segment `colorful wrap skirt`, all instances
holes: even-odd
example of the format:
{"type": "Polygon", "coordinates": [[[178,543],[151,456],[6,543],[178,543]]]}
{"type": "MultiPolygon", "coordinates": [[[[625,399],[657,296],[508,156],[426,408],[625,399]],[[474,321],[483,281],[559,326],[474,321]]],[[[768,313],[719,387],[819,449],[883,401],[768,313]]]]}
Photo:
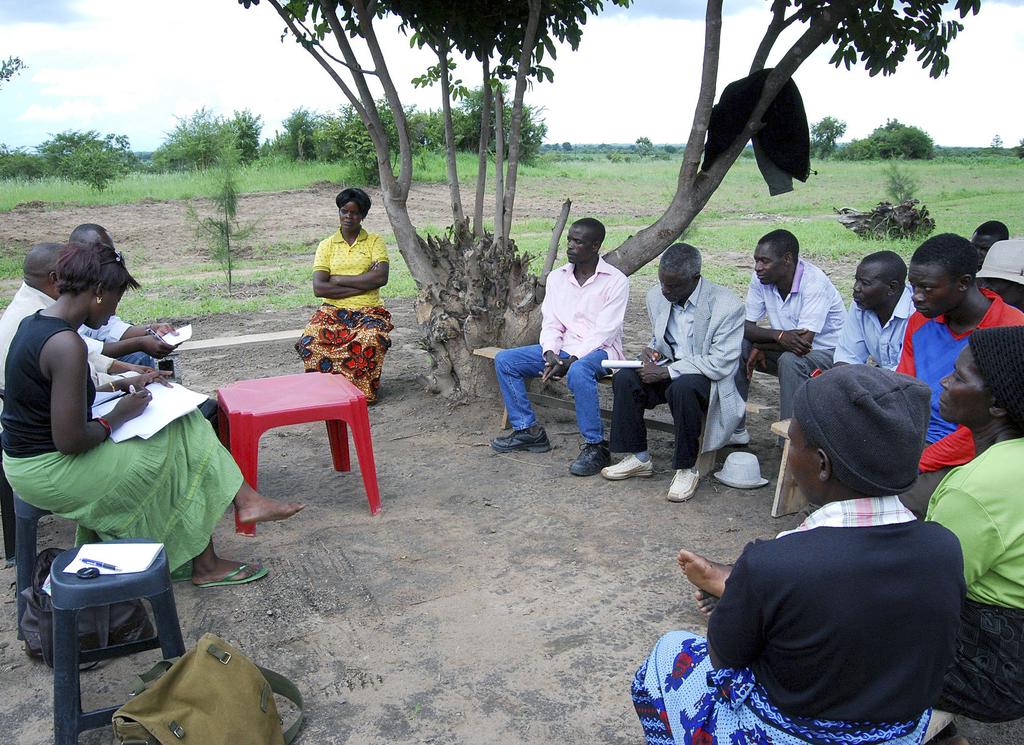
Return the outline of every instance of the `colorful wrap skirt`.
{"type": "Polygon", "coordinates": [[[307,372],[343,374],[365,394],[368,404],[376,400],[384,357],[391,344],[389,333],[394,328],[390,313],[381,306],[349,309],[324,304],[313,315],[295,346],[307,372]]]}
{"type": "Polygon", "coordinates": [[[713,668],[705,638],[682,631],[674,631],[662,637],[647,660],[637,672],[632,687],[632,697],[648,745],[835,745],[867,745],[877,743],[895,743],[899,745],[918,745],[924,736],[931,716],[931,709],[914,721],[891,723],[850,722],[788,717],[774,706],[749,669],[713,668]]]}
{"type": "Polygon", "coordinates": [[[935,708],[986,722],[1006,722],[1024,717],[1024,610],[983,604],[967,599],[962,606],[957,653],[954,663],[946,672],[943,689],[935,708]]]}
{"type": "Polygon", "coordinates": [[[25,502],[78,523],[77,543],[132,538],[146,538],[164,544],[171,572],[186,563],[207,548],[215,526],[240,489],[243,478],[230,453],[222,446],[210,424],[197,410],[170,423],[149,439],[134,438],[118,443],[108,440],[87,452],[71,455],[55,452],[24,458],[3,457],[4,469],[11,486],[25,502]]]}

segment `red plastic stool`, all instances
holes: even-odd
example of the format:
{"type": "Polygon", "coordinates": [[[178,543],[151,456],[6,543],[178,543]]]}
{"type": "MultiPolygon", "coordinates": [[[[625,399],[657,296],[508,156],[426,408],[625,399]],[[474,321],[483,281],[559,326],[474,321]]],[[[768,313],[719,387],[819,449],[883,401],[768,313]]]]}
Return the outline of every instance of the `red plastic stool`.
{"type": "MultiPolygon", "coordinates": [[[[334,468],[338,471],[350,471],[347,426],[351,427],[371,513],[377,515],[381,508],[366,400],[364,394],[341,375],[313,373],[290,375],[242,381],[231,384],[218,391],[219,427],[222,441],[232,454],[246,481],[253,489],[257,488],[258,457],[259,441],[263,433],[272,428],[321,420],[326,421],[334,468]]],[[[236,511],[236,533],[256,535],[255,523],[240,523],[236,511]]]]}

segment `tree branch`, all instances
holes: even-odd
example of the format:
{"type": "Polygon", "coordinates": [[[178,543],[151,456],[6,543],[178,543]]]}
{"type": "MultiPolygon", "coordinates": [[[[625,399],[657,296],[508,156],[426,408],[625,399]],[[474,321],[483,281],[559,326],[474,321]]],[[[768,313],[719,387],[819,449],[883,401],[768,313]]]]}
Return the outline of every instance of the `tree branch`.
{"type": "Polygon", "coordinates": [[[687,184],[692,184],[696,176],[715,98],[721,42],[722,16],[722,0],[709,0],[706,12],[706,28],[701,83],[689,137],[684,152],[677,189],[682,189],[687,184]]]}
{"type": "Polygon", "coordinates": [[[488,150],[490,126],[490,111],[491,97],[489,59],[485,54],[482,61],[483,80],[480,122],[480,134],[478,150],[478,169],[474,209],[474,219],[473,230],[475,237],[480,238],[484,236],[483,215],[483,206],[486,183],[488,160],[488,150]]]}
{"type": "MultiPolygon", "coordinates": [[[[313,46],[302,44],[303,48],[316,60],[331,77],[342,91],[353,107],[365,121],[365,113],[359,99],[338,73],[313,46]]],[[[298,39],[303,38],[299,28],[290,14],[286,12],[277,0],[268,0],[285,22],[292,34],[298,39]]],[[[321,45],[316,46],[326,53],[321,45]]]]}
{"type": "Polygon", "coordinates": [[[302,21],[296,20],[296,24],[303,30],[305,41],[319,48],[326,57],[339,64],[353,71],[366,75],[377,75],[376,71],[353,66],[331,54],[306,26],[302,21]]]}
{"type": "Polygon", "coordinates": [[[373,14],[369,12],[363,0],[352,0],[352,4],[356,8],[359,24],[376,69],[388,103],[393,115],[399,138],[399,171],[398,180],[403,196],[408,194],[412,179],[412,149],[407,120],[397,89],[392,79],[373,27],[373,14]]]}
{"type": "Polygon", "coordinates": [[[359,64],[352,46],[337,14],[335,5],[328,7],[321,2],[322,12],[330,27],[341,52],[348,62],[362,105],[358,110],[376,150],[381,186],[390,191],[397,197],[404,198],[408,191],[407,187],[403,189],[395,178],[390,161],[390,143],[374,99],[364,75],[357,71],[363,67],[359,64]]]}
{"type": "Polygon", "coordinates": [[[495,158],[496,164],[495,187],[495,207],[494,240],[504,242],[503,230],[504,220],[503,210],[505,193],[504,178],[504,129],[503,125],[504,101],[502,89],[499,83],[495,91],[495,158]]]}
{"type": "MultiPolygon", "coordinates": [[[[509,142],[508,169],[505,190],[505,203],[503,211],[503,221],[500,227],[503,239],[507,241],[510,235],[519,161],[520,157],[523,102],[527,81],[527,74],[533,54],[540,18],[541,0],[529,0],[529,14],[516,76],[509,142]]],[[[496,224],[495,231],[500,228],[496,224]]]]}
{"type": "Polygon", "coordinates": [[[457,168],[456,147],[452,117],[450,76],[448,67],[450,46],[446,38],[439,41],[436,51],[440,67],[440,78],[446,147],[446,157],[453,223],[456,227],[466,221],[464,214],[457,168]]]}
{"type": "Polygon", "coordinates": [[[655,223],[634,235],[604,258],[628,275],[634,272],[653,258],[681,234],[708,201],[750,139],[759,129],[765,112],[785,84],[808,56],[834,33],[839,23],[855,6],[856,0],[842,0],[831,5],[812,18],[810,25],[801,37],[793,44],[766,79],[760,98],[744,128],[725,151],[706,170],[694,174],[692,181],[680,177],[680,184],[671,204],[655,223]]]}

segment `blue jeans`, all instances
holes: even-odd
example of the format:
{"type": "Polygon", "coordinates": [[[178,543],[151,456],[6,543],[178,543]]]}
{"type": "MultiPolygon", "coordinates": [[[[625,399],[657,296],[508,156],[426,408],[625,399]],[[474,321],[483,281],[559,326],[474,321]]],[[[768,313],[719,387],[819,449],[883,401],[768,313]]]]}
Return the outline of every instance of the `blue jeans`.
{"type": "Polygon", "coordinates": [[[156,368],[156,360],[145,352],[139,351],[140,352],[131,353],[118,358],[121,361],[125,363],[147,367],[156,368]]]}
{"type": "MultiPolygon", "coordinates": [[[[495,368],[499,385],[511,425],[514,430],[526,429],[537,423],[533,407],[526,394],[525,379],[540,376],[545,366],[541,345],[528,346],[504,350],[495,356],[495,368]]],[[[587,443],[595,444],[603,441],[603,424],[601,419],[597,388],[597,380],[607,374],[600,362],[608,358],[607,352],[599,348],[574,362],[566,375],[566,383],[574,398],[577,423],[580,432],[587,443]]],[[[558,355],[563,359],[571,356],[563,351],[558,355]]]]}

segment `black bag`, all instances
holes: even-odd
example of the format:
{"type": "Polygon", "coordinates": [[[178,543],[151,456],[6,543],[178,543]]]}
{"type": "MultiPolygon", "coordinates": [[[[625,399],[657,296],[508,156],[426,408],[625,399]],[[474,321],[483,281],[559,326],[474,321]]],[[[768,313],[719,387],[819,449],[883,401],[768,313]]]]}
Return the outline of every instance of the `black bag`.
{"type": "MultiPolygon", "coordinates": [[[[156,634],[142,600],[136,599],[80,610],[78,617],[78,631],[80,650],[90,650],[150,638],[156,634]]],[[[19,625],[25,641],[25,652],[32,657],[41,658],[48,666],[53,667],[53,642],[52,638],[53,618],[51,597],[41,590],[49,575],[52,563],[64,549],[50,548],[39,552],[33,567],[32,584],[21,592],[26,601],[26,609],[19,625]]]]}

